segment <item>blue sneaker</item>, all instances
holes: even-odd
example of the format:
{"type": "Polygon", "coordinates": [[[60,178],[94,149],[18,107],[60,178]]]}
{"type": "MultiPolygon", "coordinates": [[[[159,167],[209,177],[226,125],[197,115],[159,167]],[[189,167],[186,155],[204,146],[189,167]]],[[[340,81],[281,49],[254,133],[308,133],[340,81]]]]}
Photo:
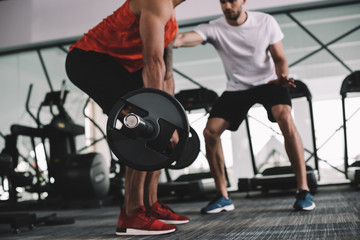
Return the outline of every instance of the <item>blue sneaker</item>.
{"type": "Polygon", "coordinates": [[[221,194],[217,194],[215,198],[211,201],[208,204],[208,205],[201,209],[201,213],[218,213],[224,211],[231,211],[235,209],[235,208],[230,198],[231,197],[227,198],[223,197],[221,194]]]}
{"type": "Polygon", "coordinates": [[[296,201],[293,206],[295,210],[302,210],[309,211],[315,209],[316,206],[310,193],[306,190],[301,189],[297,191],[296,196],[296,201]]]}

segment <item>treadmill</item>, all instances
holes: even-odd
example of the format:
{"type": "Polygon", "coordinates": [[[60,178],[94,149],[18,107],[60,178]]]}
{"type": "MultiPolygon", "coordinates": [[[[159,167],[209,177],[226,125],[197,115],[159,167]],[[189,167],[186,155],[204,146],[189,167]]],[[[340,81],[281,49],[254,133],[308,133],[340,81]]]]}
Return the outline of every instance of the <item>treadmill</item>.
{"type": "Polygon", "coordinates": [[[353,92],[360,92],[360,71],[355,71],[349,75],[343,80],[341,88],[340,93],[342,97],[343,122],[344,138],[344,160],[345,174],[346,178],[350,180],[353,186],[358,186],[360,183],[360,160],[357,160],[350,164],[349,163],[347,133],[347,122],[351,117],[348,119],[346,119],[346,107],[345,100],[347,97],[348,93],[353,92]]]}
{"type": "MultiPolygon", "coordinates": [[[[159,182],[158,187],[158,196],[161,197],[175,196],[180,199],[185,197],[189,197],[198,198],[210,193],[216,192],[215,182],[210,172],[203,172],[187,174],[180,175],[179,177],[173,180],[170,173],[171,167],[164,169],[166,177],[166,182],[159,182]]],[[[217,93],[209,89],[202,87],[199,88],[183,90],[175,94],[175,98],[181,103],[185,110],[189,113],[194,110],[202,109],[206,111],[206,115],[210,111],[212,106],[216,101],[218,97],[217,93]]],[[[227,175],[226,166],[224,166],[227,180],[227,185],[230,186],[230,182],[227,175]]]]}
{"type": "MultiPolygon", "coordinates": [[[[240,192],[261,191],[266,194],[270,190],[280,190],[293,189],[297,187],[297,184],[294,172],[291,166],[276,166],[267,168],[261,172],[259,172],[255,159],[251,137],[248,116],[245,120],[249,143],[250,153],[254,175],[252,178],[238,178],[238,191],[240,192]]],[[[317,190],[317,181],[320,177],[319,172],[317,149],[316,145],[314,124],[312,102],[312,96],[307,86],[301,80],[295,80],[296,88],[289,88],[291,99],[306,97],[310,114],[311,128],[313,151],[303,149],[310,154],[305,161],[306,165],[307,179],[310,190],[314,194],[317,190]],[[313,158],[314,160],[314,168],[306,164],[313,158]]]]}

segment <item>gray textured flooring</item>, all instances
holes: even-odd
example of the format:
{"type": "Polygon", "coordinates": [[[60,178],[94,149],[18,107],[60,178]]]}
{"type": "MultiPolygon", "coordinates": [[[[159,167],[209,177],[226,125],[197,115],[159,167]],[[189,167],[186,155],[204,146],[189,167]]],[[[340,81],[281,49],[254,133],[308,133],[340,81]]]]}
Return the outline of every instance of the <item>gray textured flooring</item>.
{"type": "Polygon", "coordinates": [[[329,187],[319,187],[318,192],[314,197],[318,208],[310,212],[299,212],[293,211],[292,206],[294,199],[294,193],[271,193],[265,196],[258,193],[251,193],[251,198],[246,198],[245,194],[233,193],[231,197],[236,207],[235,211],[211,215],[201,215],[199,209],[206,204],[208,200],[179,202],[172,200],[167,202],[169,206],[179,213],[190,217],[190,223],[183,225],[179,225],[176,232],[167,235],[155,236],[140,236],[124,237],[116,236],[115,232],[119,210],[116,206],[89,209],[32,211],[39,217],[45,216],[51,213],[56,213],[58,217],[75,217],[75,224],[51,226],[38,226],[34,229],[30,230],[25,227],[21,228],[21,233],[14,235],[8,225],[0,224],[0,239],[22,240],[49,239],[179,239],[187,239],[191,240],[198,239],[299,239],[360,239],[360,191],[346,186],[333,186],[329,187]]]}

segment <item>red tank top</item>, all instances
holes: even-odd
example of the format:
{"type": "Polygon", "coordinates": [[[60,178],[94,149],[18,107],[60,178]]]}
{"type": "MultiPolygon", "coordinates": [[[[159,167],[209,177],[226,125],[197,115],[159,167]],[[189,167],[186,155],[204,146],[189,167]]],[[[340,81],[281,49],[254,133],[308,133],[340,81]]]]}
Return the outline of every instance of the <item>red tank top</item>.
{"type": "MultiPolygon", "coordinates": [[[[70,52],[74,47],[87,51],[94,51],[107,54],[116,58],[119,63],[130,72],[135,72],[143,67],[142,52],[142,44],[139,31],[139,18],[132,13],[129,7],[129,0],[127,0],[124,4],[111,15],[106,18],[93,28],[70,47],[70,52]]],[[[177,33],[178,26],[175,18],[173,15],[165,27],[164,48],[174,39],[177,33]]]]}

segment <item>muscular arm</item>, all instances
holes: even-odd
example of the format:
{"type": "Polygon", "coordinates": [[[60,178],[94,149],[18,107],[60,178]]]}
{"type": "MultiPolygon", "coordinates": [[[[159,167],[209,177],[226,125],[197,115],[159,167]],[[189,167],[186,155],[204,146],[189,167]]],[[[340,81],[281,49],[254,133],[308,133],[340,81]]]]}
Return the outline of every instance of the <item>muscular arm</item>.
{"type": "Polygon", "coordinates": [[[279,79],[282,75],[287,76],[288,74],[288,67],[286,58],[283,50],[283,46],[281,41],[269,46],[269,49],[275,64],[276,72],[276,73],[279,79]]]}
{"type": "Polygon", "coordinates": [[[164,85],[164,90],[172,95],[174,95],[174,87],[173,68],[173,60],[172,62],[173,56],[173,45],[174,41],[172,41],[166,48],[164,54],[164,58],[166,67],[164,85]]]}
{"type": "Polygon", "coordinates": [[[164,56],[164,41],[165,25],[172,15],[173,7],[170,1],[166,0],[154,0],[150,1],[146,0],[137,0],[140,11],[140,34],[143,46],[143,58],[144,66],[142,74],[143,78],[144,87],[149,88],[155,88],[165,90],[164,87],[165,74],[166,68],[163,56],[164,56]]]}
{"type": "Polygon", "coordinates": [[[203,41],[202,37],[196,32],[192,31],[190,32],[180,33],[176,38],[174,44],[174,48],[183,47],[192,47],[201,44],[203,41]]]}
{"type": "Polygon", "coordinates": [[[286,58],[284,53],[283,46],[281,41],[269,46],[269,50],[273,59],[275,66],[276,73],[278,78],[275,80],[268,82],[282,85],[284,87],[295,87],[294,80],[290,78],[288,78],[288,66],[286,58]]]}

